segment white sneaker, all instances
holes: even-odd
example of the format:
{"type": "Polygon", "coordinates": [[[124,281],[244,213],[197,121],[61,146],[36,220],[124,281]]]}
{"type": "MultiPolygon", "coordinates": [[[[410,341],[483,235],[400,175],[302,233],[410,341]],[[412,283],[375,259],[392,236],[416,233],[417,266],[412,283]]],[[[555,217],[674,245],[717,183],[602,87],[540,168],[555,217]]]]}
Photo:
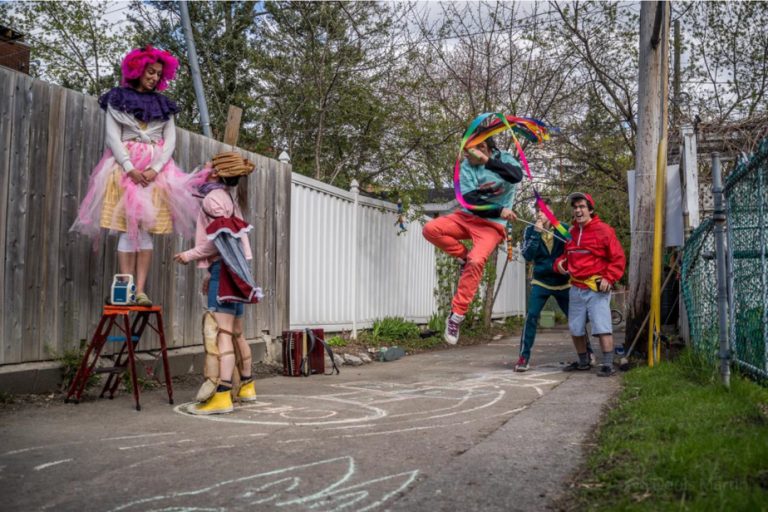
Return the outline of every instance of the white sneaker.
{"type": "Polygon", "coordinates": [[[448,318],[446,322],[446,326],[443,337],[445,342],[451,345],[456,345],[458,341],[460,333],[460,323],[464,320],[464,316],[451,313],[448,318]]]}

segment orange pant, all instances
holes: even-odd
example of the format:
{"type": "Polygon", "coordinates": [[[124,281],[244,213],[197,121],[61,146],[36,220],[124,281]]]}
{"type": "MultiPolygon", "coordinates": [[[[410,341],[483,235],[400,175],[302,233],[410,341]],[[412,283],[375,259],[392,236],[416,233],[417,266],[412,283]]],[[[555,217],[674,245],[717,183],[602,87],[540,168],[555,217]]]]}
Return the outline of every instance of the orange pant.
{"type": "Polygon", "coordinates": [[[464,315],[475,295],[482,277],[485,264],[492,251],[504,240],[506,235],[502,225],[464,212],[456,212],[430,221],[423,227],[423,235],[430,242],[451,256],[464,259],[466,263],[464,270],[459,280],[457,291],[452,301],[452,311],[459,315],[464,315]],[[458,240],[470,240],[474,243],[472,248],[469,252],[458,240]]]}

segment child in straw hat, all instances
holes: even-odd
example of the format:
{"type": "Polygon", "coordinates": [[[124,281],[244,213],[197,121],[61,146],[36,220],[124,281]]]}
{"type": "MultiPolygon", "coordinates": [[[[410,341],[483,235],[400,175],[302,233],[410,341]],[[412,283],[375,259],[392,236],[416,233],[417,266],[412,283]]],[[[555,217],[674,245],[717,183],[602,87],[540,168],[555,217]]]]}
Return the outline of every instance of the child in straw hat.
{"type": "Polygon", "coordinates": [[[186,264],[191,261],[198,261],[198,268],[206,268],[210,274],[203,287],[207,288],[208,308],[218,324],[217,342],[219,366],[217,382],[210,397],[189,411],[194,414],[219,414],[233,412],[233,405],[231,393],[236,362],[235,348],[240,355],[241,363],[240,370],[241,386],[235,397],[241,401],[256,401],[256,392],[252,377],[252,359],[250,347],[246,342],[243,332],[243,303],[256,303],[263,297],[262,290],[255,284],[246,261],[253,258],[247,234],[253,227],[243,220],[242,212],[234,197],[235,188],[241,177],[249,175],[255,166],[236,152],[225,152],[217,155],[201,172],[208,174],[205,183],[198,188],[202,196],[202,207],[197,219],[195,248],[174,255],[175,262],[186,264]]]}

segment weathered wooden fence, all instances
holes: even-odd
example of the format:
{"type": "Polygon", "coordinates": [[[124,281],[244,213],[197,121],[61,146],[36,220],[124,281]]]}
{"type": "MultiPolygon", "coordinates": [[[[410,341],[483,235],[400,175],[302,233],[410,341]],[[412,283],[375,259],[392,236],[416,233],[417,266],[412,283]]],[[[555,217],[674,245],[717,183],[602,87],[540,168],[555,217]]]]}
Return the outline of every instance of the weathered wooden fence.
{"type": "MultiPolygon", "coordinates": [[[[0,281],[0,364],[45,360],[91,336],[117,267],[114,235],[93,246],[87,238],[68,232],[87,187],[90,173],[104,151],[104,116],[95,99],[0,67],[0,249],[3,253],[0,281]]],[[[242,152],[256,164],[256,170],[248,179],[250,221],[255,225],[252,237],[254,275],[266,294],[263,304],[246,308],[246,337],[255,338],[264,330],[276,335],[289,326],[289,283],[291,166],[252,153],[242,152]]],[[[172,255],[192,244],[177,237],[155,237],[155,251],[147,290],[154,301],[164,307],[166,335],[172,347],[200,344],[201,298],[199,292],[202,274],[194,265],[180,266],[172,262],[172,255]]],[[[231,148],[222,143],[179,129],[174,157],[181,168],[189,171],[220,151],[231,148]]],[[[150,338],[143,348],[155,348],[156,340],[150,338]]]]}

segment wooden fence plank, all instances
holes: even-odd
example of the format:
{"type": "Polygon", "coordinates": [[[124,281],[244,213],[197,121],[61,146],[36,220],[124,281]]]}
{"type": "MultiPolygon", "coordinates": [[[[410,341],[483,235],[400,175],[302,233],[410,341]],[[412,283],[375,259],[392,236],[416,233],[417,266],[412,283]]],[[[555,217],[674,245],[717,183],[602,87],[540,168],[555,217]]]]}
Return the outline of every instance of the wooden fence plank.
{"type": "Polygon", "coordinates": [[[87,116],[84,114],[86,99],[83,95],[70,95],[66,104],[67,109],[63,122],[64,144],[64,154],[60,162],[51,159],[49,163],[49,174],[55,173],[60,176],[60,202],[58,210],[60,214],[57,257],[59,264],[57,280],[58,294],[51,294],[54,299],[61,297],[57,326],[62,336],[55,348],[60,353],[67,349],[76,348],[78,340],[87,336],[84,324],[82,330],[78,325],[87,314],[88,306],[80,296],[83,290],[88,290],[86,273],[74,271],[76,267],[88,260],[91,246],[85,239],[79,240],[75,233],[70,233],[69,229],[75,221],[80,197],[81,170],[86,168],[85,155],[94,143],[87,135],[84,124],[87,116]]]}
{"type": "MultiPolygon", "coordinates": [[[[189,286],[191,272],[189,268],[178,265],[170,262],[174,282],[176,298],[172,304],[163,306],[166,314],[171,313],[171,318],[165,321],[169,327],[166,337],[170,347],[184,347],[186,336],[185,317],[190,306],[186,291],[189,286]]],[[[189,156],[191,135],[189,131],[177,129],[176,147],[174,157],[176,164],[185,171],[189,172],[189,156]]],[[[173,242],[174,254],[192,246],[189,241],[182,241],[178,238],[174,238],[173,242]]]]}
{"type": "MultiPolygon", "coordinates": [[[[45,209],[50,212],[58,212],[55,221],[48,222],[44,232],[43,257],[47,259],[41,293],[39,317],[44,323],[41,334],[45,343],[55,350],[63,343],[62,334],[61,281],[62,269],[61,232],[67,232],[69,225],[61,213],[64,196],[63,189],[64,175],[68,178],[70,171],[67,163],[72,155],[82,155],[82,135],[78,125],[82,117],[83,94],[61,94],[59,105],[59,113],[54,124],[52,114],[49,123],[49,133],[64,134],[49,145],[49,156],[46,162],[46,170],[45,209]],[[74,138],[81,144],[75,145],[67,142],[74,138]]],[[[40,356],[47,355],[45,346],[40,356]]]]}
{"type": "MultiPolygon", "coordinates": [[[[94,242],[77,235],[77,253],[83,257],[82,262],[87,262],[89,272],[83,272],[82,263],[67,271],[74,274],[74,291],[73,300],[79,302],[78,311],[79,339],[89,340],[100,318],[103,301],[106,294],[103,274],[106,246],[106,235],[102,234],[102,238],[94,242]]],[[[71,170],[72,179],[77,179],[79,186],[79,195],[76,208],[86,195],[91,173],[105,153],[105,117],[95,98],[85,98],[83,106],[83,140],[88,141],[87,146],[83,147],[83,162],[80,168],[71,170]]]]}
{"type": "Polygon", "coordinates": [[[272,332],[272,336],[279,336],[284,331],[290,329],[290,317],[289,313],[290,297],[290,230],[291,220],[290,216],[291,208],[291,166],[273,161],[274,172],[277,174],[275,196],[276,200],[274,216],[275,222],[276,295],[274,301],[273,309],[276,315],[275,324],[276,332],[272,332]]]}
{"type": "MultiPolygon", "coordinates": [[[[14,149],[11,144],[14,127],[13,111],[17,78],[20,74],[3,70],[0,74],[0,247],[1,255],[4,261],[7,248],[6,241],[7,215],[8,185],[10,173],[11,157],[14,149]]],[[[0,365],[10,361],[6,361],[6,354],[11,352],[11,346],[15,341],[11,338],[6,336],[6,315],[2,312],[6,310],[5,287],[5,273],[0,271],[0,365]]]]}
{"type": "Polygon", "coordinates": [[[6,322],[4,328],[3,339],[11,341],[4,357],[6,363],[23,362],[22,347],[25,341],[23,337],[23,319],[24,295],[28,291],[24,290],[25,252],[28,240],[27,219],[30,169],[29,162],[30,131],[32,107],[32,78],[19,74],[13,94],[15,98],[12,114],[13,131],[11,141],[11,157],[7,185],[8,193],[7,206],[4,275],[5,300],[3,307],[6,322]]]}
{"type": "Polygon", "coordinates": [[[254,227],[251,233],[253,234],[252,246],[253,260],[252,271],[257,282],[262,288],[265,296],[262,303],[255,307],[248,326],[248,337],[254,337],[258,335],[264,330],[269,330],[269,309],[272,301],[270,284],[266,274],[267,264],[266,254],[267,252],[266,221],[269,205],[265,192],[268,181],[268,170],[260,158],[254,155],[249,155],[256,166],[254,171],[249,178],[249,221],[254,227]]]}
{"type": "MultiPolygon", "coordinates": [[[[266,311],[267,323],[266,328],[272,336],[277,334],[278,320],[276,312],[276,302],[278,298],[276,267],[277,254],[276,248],[275,214],[277,209],[276,202],[277,165],[276,161],[261,157],[262,163],[266,176],[266,182],[260,197],[265,201],[266,207],[264,218],[264,235],[265,235],[263,252],[264,264],[264,274],[266,278],[266,285],[270,291],[266,311]]],[[[266,330],[262,326],[260,330],[266,330]]]]}
{"type": "Polygon", "coordinates": [[[45,301],[44,286],[50,261],[45,245],[48,226],[57,222],[59,216],[50,214],[58,210],[50,208],[47,186],[49,155],[55,150],[55,146],[61,138],[50,134],[58,134],[58,121],[62,114],[61,104],[65,97],[62,90],[50,88],[45,84],[37,81],[32,83],[32,95],[28,154],[29,169],[28,194],[29,202],[26,218],[28,225],[27,240],[24,256],[25,267],[23,276],[24,282],[22,300],[22,330],[24,342],[22,348],[22,361],[33,361],[41,359],[44,344],[51,342],[42,335],[43,327],[55,321],[56,312],[49,310],[50,316],[43,319],[45,301]]]}

